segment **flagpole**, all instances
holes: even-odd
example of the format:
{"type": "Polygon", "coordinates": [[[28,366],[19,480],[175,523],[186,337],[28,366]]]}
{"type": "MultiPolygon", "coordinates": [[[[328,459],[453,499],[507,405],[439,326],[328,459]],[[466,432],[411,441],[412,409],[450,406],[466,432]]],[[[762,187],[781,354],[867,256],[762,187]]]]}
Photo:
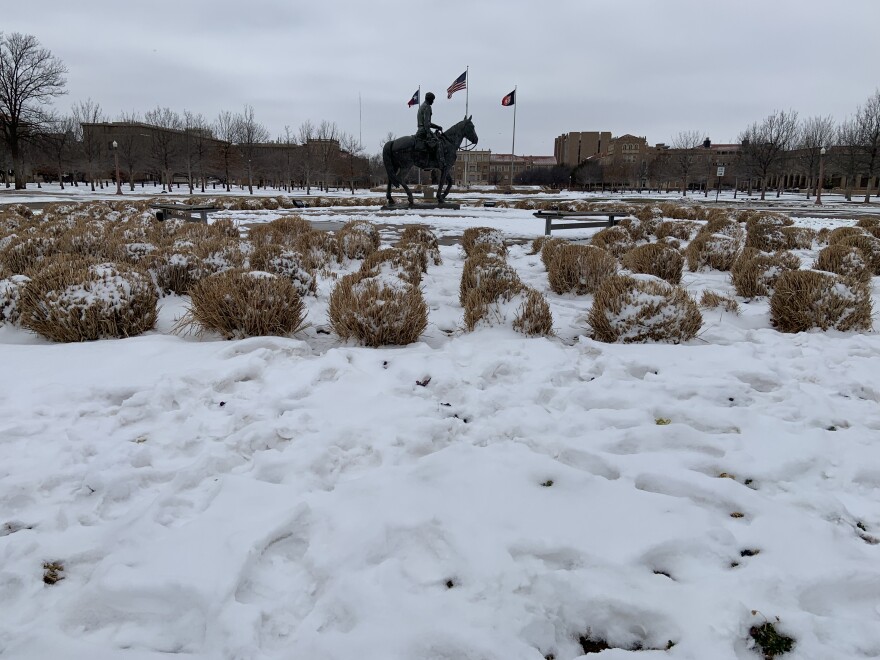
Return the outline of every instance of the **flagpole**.
{"type": "Polygon", "coordinates": [[[466,84],[466,108],[465,117],[469,116],[468,115],[469,99],[469,89],[470,85],[469,76],[469,66],[466,66],[466,74],[465,78],[466,84]]]}
{"type": "Polygon", "coordinates": [[[513,132],[512,137],[511,160],[510,183],[511,189],[513,186],[513,179],[515,144],[516,111],[517,110],[518,100],[516,90],[517,92],[517,86],[515,86],[514,93],[514,103],[513,132]]]}
{"type": "MultiPolygon", "coordinates": [[[[418,184],[421,188],[421,168],[418,168],[418,184]]],[[[419,106],[421,102],[420,88],[420,84],[417,91],[419,103],[419,104],[416,105],[419,106]]]]}

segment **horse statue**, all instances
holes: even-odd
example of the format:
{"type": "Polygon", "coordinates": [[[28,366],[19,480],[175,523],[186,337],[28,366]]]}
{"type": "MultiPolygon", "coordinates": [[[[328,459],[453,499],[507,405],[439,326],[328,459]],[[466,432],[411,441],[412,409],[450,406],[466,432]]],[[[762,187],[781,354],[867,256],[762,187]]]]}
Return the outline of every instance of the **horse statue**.
{"type": "Polygon", "coordinates": [[[388,180],[386,196],[389,206],[395,203],[391,195],[392,184],[396,187],[402,186],[407,195],[410,207],[414,204],[412,192],[403,180],[414,165],[422,169],[439,169],[437,200],[440,205],[448,194],[453,182],[451,173],[453,169],[461,143],[466,139],[477,145],[478,138],[470,115],[444,132],[435,131],[438,142],[437,150],[442,152],[444,157],[442,168],[438,158],[433,156],[429,150],[417,149],[417,138],[413,136],[402,137],[386,143],[383,148],[383,160],[388,180]],[[445,182],[446,188],[442,190],[445,182]]]}

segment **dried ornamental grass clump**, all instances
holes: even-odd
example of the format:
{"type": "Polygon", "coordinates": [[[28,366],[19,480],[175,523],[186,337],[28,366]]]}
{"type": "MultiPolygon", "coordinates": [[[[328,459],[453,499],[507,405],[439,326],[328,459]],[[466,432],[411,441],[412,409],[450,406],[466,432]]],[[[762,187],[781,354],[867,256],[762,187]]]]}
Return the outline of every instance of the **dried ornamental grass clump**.
{"type": "Polygon", "coordinates": [[[150,267],[159,251],[158,247],[152,243],[146,242],[138,242],[136,243],[124,243],[120,244],[120,259],[122,262],[145,267],[150,267]]]}
{"type": "Polygon", "coordinates": [[[865,234],[864,229],[856,226],[846,226],[842,227],[838,227],[830,231],[826,236],[827,245],[832,245],[846,238],[853,236],[860,236],[865,234]]]}
{"type": "Polygon", "coordinates": [[[670,237],[680,240],[690,240],[697,232],[700,226],[696,223],[691,221],[671,220],[661,222],[655,231],[655,236],[659,239],[670,237]]]}
{"type": "Polygon", "coordinates": [[[502,234],[497,230],[486,227],[471,227],[464,231],[462,237],[462,247],[466,256],[470,257],[479,252],[495,254],[505,258],[507,254],[507,248],[502,234]]]}
{"type": "Polygon", "coordinates": [[[605,250],[614,256],[618,258],[633,247],[633,240],[629,233],[625,228],[618,226],[613,226],[602,229],[591,238],[590,244],[594,246],[605,250]]]}
{"type": "Polygon", "coordinates": [[[637,247],[625,254],[622,259],[623,266],[633,272],[637,273],[653,275],[674,284],[680,284],[684,263],[684,258],[678,250],[664,243],[653,243],[637,247]]]}
{"type": "Polygon", "coordinates": [[[29,219],[33,217],[33,213],[32,209],[24,204],[19,203],[13,204],[6,208],[8,212],[13,213],[22,217],[23,218],[29,219]]]}
{"type": "Polygon", "coordinates": [[[834,273],[850,281],[866,283],[872,279],[872,270],[862,251],[858,247],[835,244],[826,247],[821,250],[814,265],[814,269],[834,273]]]}
{"type": "Polygon", "coordinates": [[[726,311],[739,315],[740,313],[739,303],[733,297],[724,295],[710,290],[705,290],[702,295],[699,302],[699,307],[706,309],[712,309],[721,308],[726,311]]]}
{"type": "Polygon", "coordinates": [[[869,216],[860,218],[856,223],[855,227],[868,228],[873,228],[880,227],[880,218],[869,216]]]}
{"type": "Polygon", "coordinates": [[[548,270],[548,281],[551,288],[557,294],[573,293],[577,295],[593,294],[604,280],[617,272],[617,260],[603,249],[592,245],[563,244],[556,249],[548,270]]]}
{"type": "Polygon", "coordinates": [[[254,244],[276,243],[291,247],[295,245],[296,239],[301,235],[312,231],[311,223],[298,215],[289,215],[274,220],[270,222],[253,227],[249,230],[248,237],[254,244]]]}
{"type": "Polygon", "coordinates": [[[352,220],[345,223],[337,235],[338,250],[341,256],[350,259],[361,259],[365,258],[378,249],[380,242],[379,232],[373,224],[365,220],[352,220]]]}
{"type": "Polygon", "coordinates": [[[628,343],[661,342],[678,343],[692,339],[702,326],[702,317],[697,306],[684,289],[649,276],[634,277],[625,275],[615,275],[605,280],[596,293],[594,303],[587,319],[592,328],[594,339],[609,343],[628,343]]]}
{"type": "Polygon", "coordinates": [[[787,248],[788,238],[782,230],[792,225],[793,221],[788,217],[780,214],[764,213],[749,218],[746,223],[746,236],[745,245],[767,252],[771,252],[787,248]]]}
{"type": "Polygon", "coordinates": [[[132,268],[119,267],[113,264],[101,264],[82,259],[62,258],[51,262],[28,282],[20,294],[20,322],[22,326],[35,332],[52,341],[73,342],[135,336],[153,328],[157,317],[157,295],[149,276],[132,268]]]}
{"type": "Polygon", "coordinates": [[[0,326],[4,323],[15,324],[19,324],[20,312],[20,307],[19,302],[23,289],[31,280],[27,276],[21,275],[10,275],[12,276],[0,280],[0,326]]]}
{"type": "Polygon", "coordinates": [[[838,240],[833,244],[859,248],[862,253],[868,265],[871,269],[873,275],[880,275],[880,239],[869,235],[851,235],[838,240]]]}
{"type": "Polygon", "coordinates": [[[191,288],[191,304],[188,313],[178,328],[197,328],[199,332],[215,332],[228,339],[233,339],[260,336],[287,336],[301,329],[305,316],[304,304],[295,287],[288,279],[261,271],[249,272],[238,270],[230,270],[206,277],[191,288]]]}
{"type": "Polygon", "coordinates": [[[787,226],[782,228],[781,231],[785,239],[786,244],[784,249],[811,249],[818,233],[812,229],[804,227],[787,226]]]}
{"type": "Polygon", "coordinates": [[[552,334],[553,319],[549,306],[543,294],[533,288],[527,287],[519,294],[524,298],[514,317],[513,324],[514,330],[529,336],[548,336],[552,334]]]}
{"type": "Polygon", "coordinates": [[[782,332],[800,332],[815,328],[826,330],[833,328],[842,331],[866,331],[872,328],[872,308],[869,287],[849,283],[840,277],[829,273],[801,270],[784,273],[776,283],[776,288],[770,299],[770,313],[772,325],[782,332]]]}
{"type": "Polygon", "coordinates": [[[479,254],[466,260],[462,274],[459,299],[462,306],[466,306],[470,294],[476,290],[478,297],[472,299],[490,301],[502,294],[511,291],[519,291],[522,287],[522,283],[515,270],[508,265],[502,258],[492,254],[479,254]]]}
{"type": "Polygon", "coordinates": [[[336,238],[328,232],[314,230],[297,236],[294,242],[294,250],[302,257],[304,266],[311,271],[317,271],[329,267],[330,263],[338,261],[339,248],[336,238]]]}
{"type": "Polygon", "coordinates": [[[689,270],[697,271],[705,267],[722,271],[730,270],[740,250],[740,242],[736,239],[724,234],[705,234],[701,233],[689,244],[685,252],[689,270]]]}
{"type": "Polygon", "coordinates": [[[406,345],[417,341],[427,326],[428,310],[420,289],[396,277],[385,275],[378,277],[364,277],[358,272],[342,278],[331,293],[329,304],[329,318],[332,329],[343,340],[353,339],[369,347],[377,347],[387,345],[406,345]]]}
{"type": "Polygon", "coordinates": [[[0,263],[10,272],[17,274],[25,274],[42,263],[46,258],[59,252],[57,238],[49,235],[40,233],[27,235],[16,236],[5,245],[0,252],[0,263]]]}
{"type": "Polygon", "coordinates": [[[360,271],[364,277],[375,277],[381,272],[392,273],[412,285],[416,286],[420,285],[425,259],[425,251],[416,249],[387,248],[374,252],[363,261],[360,271]]]}
{"type": "Polygon", "coordinates": [[[165,293],[174,293],[178,295],[186,295],[196,283],[211,273],[201,260],[188,246],[179,245],[176,247],[164,248],[158,251],[152,261],[150,268],[154,275],[157,287],[165,293]]]}
{"type": "Polygon", "coordinates": [[[427,257],[431,259],[435,266],[443,264],[436,235],[427,227],[423,225],[407,225],[404,229],[397,243],[396,247],[403,247],[407,245],[415,244],[422,245],[425,249],[427,257]]]}
{"type": "Polygon", "coordinates": [[[717,234],[724,235],[734,239],[741,243],[744,239],[745,233],[741,225],[732,219],[725,217],[717,217],[707,221],[698,231],[698,236],[717,234]]]}
{"type": "Polygon", "coordinates": [[[659,208],[664,218],[687,220],[693,220],[697,219],[697,214],[694,208],[670,202],[664,202],[659,205],[659,208]]]}
{"type": "Polygon", "coordinates": [[[316,280],[313,272],[306,268],[304,261],[300,254],[281,245],[270,244],[257,246],[250,256],[249,266],[252,270],[266,272],[276,275],[290,281],[300,296],[316,295],[316,280]]]}
{"type": "Polygon", "coordinates": [[[237,239],[241,238],[241,233],[235,222],[229,218],[222,218],[214,221],[211,225],[215,232],[221,236],[226,238],[237,239]]]}
{"type": "Polygon", "coordinates": [[[736,261],[731,269],[731,280],[738,296],[749,298],[771,295],[779,278],[786,272],[800,268],[800,261],[797,256],[787,252],[778,252],[774,254],[753,254],[746,252],[736,261]]]}
{"type": "Polygon", "coordinates": [[[245,257],[239,239],[217,236],[206,240],[198,242],[193,249],[193,253],[200,259],[202,264],[208,273],[215,273],[233,269],[237,269],[243,266],[245,257]]]}
{"type": "Polygon", "coordinates": [[[569,241],[559,238],[543,237],[544,239],[540,245],[540,253],[542,262],[548,271],[555,255],[557,249],[561,246],[569,244],[569,241]]]}
{"type": "Polygon", "coordinates": [[[654,232],[659,225],[661,221],[650,218],[644,221],[637,218],[624,218],[617,223],[617,226],[625,229],[628,233],[631,239],[635,242],[647,240],[650,234],[654,232]]]}

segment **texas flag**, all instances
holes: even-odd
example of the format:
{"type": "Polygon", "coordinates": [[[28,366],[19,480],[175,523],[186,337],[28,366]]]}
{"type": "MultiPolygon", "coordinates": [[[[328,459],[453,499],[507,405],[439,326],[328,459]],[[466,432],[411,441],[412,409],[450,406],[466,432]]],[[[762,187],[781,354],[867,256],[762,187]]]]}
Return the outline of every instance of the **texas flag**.
{"type": "Polygon", "coordinates": [[[504,106],[511,106],[515,104],[515,100],[516,90],[514,90],[507,95],[502,98],[501,105],[504,106]]]}
{"type": "Polygon", "coordinates": [[[410,99],[407,104],[409,108],[415,105],[418,105],[419,103],[420,90],[418,90],[412,95],[411,99],[410,99]]]}

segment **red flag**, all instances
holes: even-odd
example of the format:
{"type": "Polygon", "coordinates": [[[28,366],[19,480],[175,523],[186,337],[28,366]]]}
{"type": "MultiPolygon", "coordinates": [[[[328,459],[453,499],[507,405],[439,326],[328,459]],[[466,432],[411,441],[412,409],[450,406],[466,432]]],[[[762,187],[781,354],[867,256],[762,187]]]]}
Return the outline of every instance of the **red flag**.
{"type": "Polygon", "coordinates": [[[504,106],[511,106],[515,104],[515,100],[516,90],[514,90],[507,95],[502,98],[501,105],[504,106]]]}

